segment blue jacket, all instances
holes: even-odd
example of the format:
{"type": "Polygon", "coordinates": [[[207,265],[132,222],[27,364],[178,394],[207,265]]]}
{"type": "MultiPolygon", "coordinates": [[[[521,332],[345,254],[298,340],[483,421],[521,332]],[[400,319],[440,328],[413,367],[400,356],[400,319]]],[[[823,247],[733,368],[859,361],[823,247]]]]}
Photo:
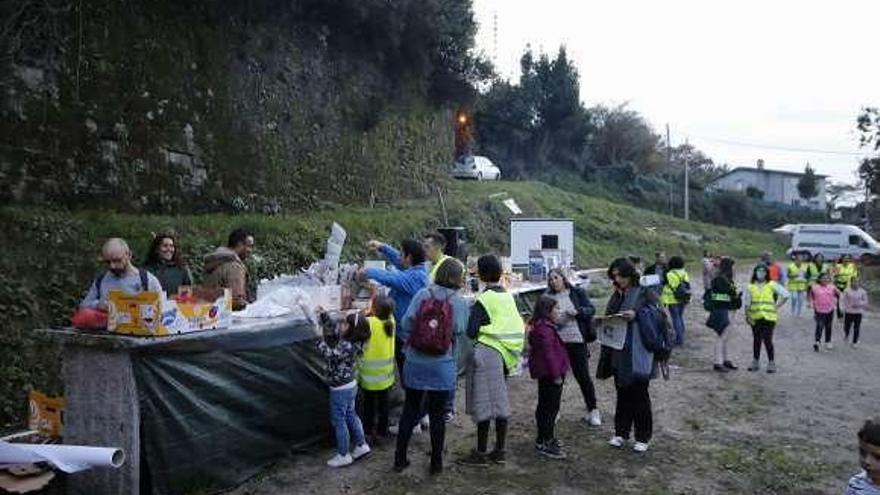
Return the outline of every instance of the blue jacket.
{"type": "Polygon", "coordinates": [[[457,358],[461,351],[461,346],[468,341],[463,337],[470,312],[469,304],[458,292],[433,284],[416,294],[402,319],[397,336],[404,341],[408,339],[414,328],[417,313],[422,302],[433,294],[435,298],[448,298],[452,307],[454,324],[453,329],[453,344],[445,355],[439,356],[427,355],[409,347],[405,347],[406,358],[402,375],[405,387],[420,390],[453,390],[456,384],[457,368],[457,358]]]}
{"type": "Polygon", "coordinates": [[[400,253],[390,246],[384,244],[378,249],[393,266],[396,270],[386,270],[371,268],[366,270],[367,277],[389,288],[391,297],[395,303],[394,317],[398,323],[402,321],[413,297],[417,292],[428,285],[429,281],[425,263],[420,264],[406,269],[402,264],[400,253]]]}

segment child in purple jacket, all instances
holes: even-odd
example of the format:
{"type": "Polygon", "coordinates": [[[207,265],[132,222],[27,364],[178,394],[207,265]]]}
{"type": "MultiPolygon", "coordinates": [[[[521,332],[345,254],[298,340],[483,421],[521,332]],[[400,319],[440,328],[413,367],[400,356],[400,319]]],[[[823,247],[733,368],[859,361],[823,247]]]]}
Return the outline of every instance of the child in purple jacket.
{"type": "Polygon", "coordinates": [[[565,377],[570,365],[565,347],[557,331],[557,322],[559,318],[557,302],[554,298],[545,295],[538,300],[530,324],[531,329],[528,334],[529,350],[529,369],[532,378],[538,380],[538,402],[535,413],[538,431],[538,436],[535,446],[538,453],[553,459],[564,459],[566,456],[554,434],[555,420],[559,411],[565,377]]]}

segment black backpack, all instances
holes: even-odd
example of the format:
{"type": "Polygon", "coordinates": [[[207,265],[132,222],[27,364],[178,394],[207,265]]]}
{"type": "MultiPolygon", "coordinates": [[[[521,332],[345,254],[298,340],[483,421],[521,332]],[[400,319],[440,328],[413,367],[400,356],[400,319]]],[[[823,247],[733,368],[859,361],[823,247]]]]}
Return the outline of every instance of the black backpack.
{"type": "Polygon", "coordinates": [[[673,294],[678,301],[683,304],[686,305],[690,303],[692,295],[691,294],[691,287],[689,281],[681,281],[673,292],[673,294]]]}

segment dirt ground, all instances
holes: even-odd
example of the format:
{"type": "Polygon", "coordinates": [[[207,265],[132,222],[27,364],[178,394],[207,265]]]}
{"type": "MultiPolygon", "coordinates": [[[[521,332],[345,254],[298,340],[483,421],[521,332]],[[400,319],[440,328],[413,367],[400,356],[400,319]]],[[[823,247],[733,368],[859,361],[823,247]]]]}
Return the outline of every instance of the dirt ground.
{"type": "MultiPolygon", "coordinates": [[[[697,299],[687,309],[687,343],[673,354],[671,380],[656,379],[651,386],[655,428],[650,451],[644,455],[607,446],[612,433],[615,394],[611,381],[596,382],[604,425],[592,429],[580,421],[585,408],[574,379],[567,380],[557,435],[564,443],[569,457],[561,462],[542,458],[534,451],[536,383],[524,375],[509,381],[513,408],[506,465],[478,468],[457,465],[455,461],[475,445],[475,427],[468,417],[460,413],[448,427],[444,474],[434,478],[428,474],[428,435],[415,435],[410,446],[411,467],[401,474],[392,472],[393,444],[375,447],[373,455],[345,469],[331,470],[323,463],[334,454],[330,446],[311,452],[293,454],[269,471],[231,492],[237,495],[274,494],[397,494],[442,493],[450,495],[545,493],[550,494],[612,493],[665,494],[843,494],[847,478],[858,470],[855,434],[866,417],[880,414],[880,330],[876,313],[866,316],[858,349],[843,343],[842,321],[835,320],[834,350],[815,353],[812,348],[813,326],[812,317],[793,318],[785,307],[775,337],[778,371],[775,375],[745,371],[751,359],[751,332],[740,311],[734,318],[733,357],[741,370],[722,375],[711,370],[714,333],[703,325],[706,315],[697,299]]],[[[463,382],[459,382],[458,411],[464,411],[463,382]]],[[[744,287],[745,273],[740,274],[739,287],[744,287]]]]}

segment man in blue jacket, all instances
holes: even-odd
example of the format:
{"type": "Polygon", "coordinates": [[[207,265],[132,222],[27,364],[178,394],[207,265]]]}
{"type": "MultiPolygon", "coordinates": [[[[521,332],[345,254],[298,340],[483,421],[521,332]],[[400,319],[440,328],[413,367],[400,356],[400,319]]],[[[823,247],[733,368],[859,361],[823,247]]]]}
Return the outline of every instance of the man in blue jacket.
{"type": "MultiPolygon", "coordinates": [[[[422,244],[412,239],[406,239],[401,242],[401,250],[397,251],[392,246],[373,239],[367,243],[369,249],[381,253],[395,269],[389,270],[370,268],[361,271],[361,275],[389,288],[391,297],[395,302],[394,316],[398,324],[403,321],[409,306],[415,294],[428,285],[429,281],[426,263],[425,252],[422,244]]],[[[395,348],[395,358],[400,379],[399,383],[403,383],[403,373],[405,357],[403,341],[396,337],[395,348]]]]}

